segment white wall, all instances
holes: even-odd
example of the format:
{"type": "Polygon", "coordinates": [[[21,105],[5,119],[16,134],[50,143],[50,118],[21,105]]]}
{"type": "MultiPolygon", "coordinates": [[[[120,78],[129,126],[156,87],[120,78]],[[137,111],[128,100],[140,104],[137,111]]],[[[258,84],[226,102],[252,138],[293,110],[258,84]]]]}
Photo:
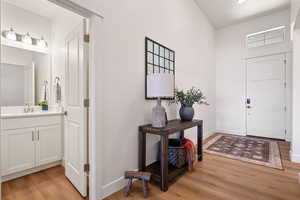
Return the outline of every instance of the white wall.
{"type": "Polygon", "coordinates": [[[293,24],[296,20],[296,18],[299,12],[300,6],[300,1],[298,0],[291,0],[291,23],[293,24]]]}
{"type": "MultiPolygon", "coordinates": [[[[105,196],[114,192],[124,185],[123,178],[124,171],[138,169],[138,126],[150,122],[151,110],[155,102],[144,100],[145,69],[144,62],[144,40],[146,35],[176,51],[176,85],[180,88],[188,88],[195,86],[203,90],[212,105],[208,107],[202,106],[196,106],[196,118],[204,119],[204,132],[206,136],[215,131],[215,68],[214,29],[203,14],[192,0],[183,1],[179,0],[153,1],[142,0],[120,1],[105,1],[103,8],[105,14],[97,45],[96,55],[97,59],[101,59],[102,67],[97,66],[96,72],[97,82],[96,95],[97,138],[98,151],[103,153],[98,163],[102,163],[102,179],[99,186],[103,188],[105,196]]],[[[149,137],[147,146],[148,162],[153,161],[157,155],[157,137],[149,137]]],[[[175,118],[176,111],[172,111],[170,107],[167,107],[170,119],[175,118]]],[[[193,129],[194,137],[197,133],[193,129]]]]}
{"type": "MultiPolygon", "coordinates": [[[[216,92],[217,96],[216,111],[216,127],[217,131],[222,132],[242,135],[246,135],[245,118],[245,59],[247,58],[283,52],[291,51],[291,45],[289,39],[290,10],[284,10],[270,15],[258,18],[239,24],[220,29],[217,31],[216,38],[216,92]],[[269,47],[255,48],[247,51],[245,39],[247,34],[261,31],[280,26],[283,25],[287,26],[287,42],[279,45],[270,45],[269,47]]],[[[291,137],[290,124],[288,128],[289,140],[291,137]]],[[[291,95],[288,93],[289,101],[288,107],[291,103],[291,95]]],[[[289,91],[291,91],[291,83],[288,83],[289,91]]],[[[291,114],[288,115],[289,119],[291,118],[291,114]]],[[[288,57],[291,57],[290,52],[288,57]]],[[[289,73],[291,70],[289,67],[289,73]]]]}
{"type": "MultiPolygon", "coordinates": [[[[299,68],[300,62],[300,29],[299,28],[293,30],[293,135],[291,153],[291,157],[292,161],[300,163],[300,110],[300,83],[299,79],[300,73],[300,66],[299,68]]],[[[292,12],[291,23],[293,24],[296,22],[296,18],[297,14],[299,15],[300,2],[297,0],[293,0],[292,3],[292,9],[291,7],[292,12]]],[[[298,22],[296,23],[300,23],[298,18],[298,22]]]]}
{"type": "MultiPolygon", "coordinates": [[[[98,36],[95,40],[94,52],[96,69],[95,73],[96,81],[96,142],[97,150],[96,154],[97,162],[97,194],[103,189],[106,195],[119,189],[124,183],[122,179],[124,171],[138,168],[138,125],[150,122],[151,110],[154,102],[144,101],[144,37],[149,36],[176,51],[176,83],[181,89],[193,86],[201,88],[209,99],[211,106],[196,108],[196,118],[204,119],[206,136],[215,131],[215,74],[214,29],[200,10],[193,0],[169,0],[163,1],[155,0],[151,1],[143,0],[119,1],[114,0],[110,1],[92,1],[74,0],[72,1],[92,10],[99,11],[105,17],[101,22],[97,21],[95,25],[94,34],[98,36]]],[[[154,148],[158,138],[149,138],[150,142],[147,148],[151,158],[155,157],[154,148]]],[[[170,119],[175,116],[168,115],[170,119]]],[[[167,112],[171,113],[169,107],[167,112]]]]}

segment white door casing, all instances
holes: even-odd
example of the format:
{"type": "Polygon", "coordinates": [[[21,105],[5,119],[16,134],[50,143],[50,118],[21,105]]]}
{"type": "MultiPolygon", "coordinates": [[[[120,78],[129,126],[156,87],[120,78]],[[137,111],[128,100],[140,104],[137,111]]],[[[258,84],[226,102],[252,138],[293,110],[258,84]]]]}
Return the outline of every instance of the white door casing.
{"type": "Polygon", "coordinates": [[[84,101],[87,97],[87,60],[88,58],[85,54],[85,49],[89,47],[84,41],[84,23],[80,25],[67,36],[66,41],[66,106],[67,114],[65,118],[65,174],[66,176],[80,193],[83,197],[87,195],[87,175],[84,170],[84,166],[87,162],[87,109],[84,105],[84,101]]]}
{"type": "Polygon", "coordinates": [[[248,59],[246,63],[246,92],[247,90],[246,99],[246,119],[247,135],[279,139],[285,139],[286,125],[286,94],[285,90],[286,74],[286,54],[281,54],[279,55],[275,55],[256,58],[248,59]]]}

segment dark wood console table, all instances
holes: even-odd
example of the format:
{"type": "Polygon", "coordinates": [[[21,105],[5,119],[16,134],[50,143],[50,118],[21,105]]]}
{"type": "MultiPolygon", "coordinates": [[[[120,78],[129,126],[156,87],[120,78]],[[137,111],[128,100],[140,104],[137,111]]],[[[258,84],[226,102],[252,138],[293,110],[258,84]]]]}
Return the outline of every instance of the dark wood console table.
{"type": "Polygon", "coordinates": [[[197,143],[198,161],[202,161],[203,156],[202,149],[203,127],[203,121],[201,120],[186,121],[182,121],[178,119],[169,121],[168,122],[167,126],[163,128],[153,128],[151,124],[139,126],[139,171],[147,171],[152,173],[152,180],[159,183],[162,191],[167,191],[170,180],[171,181],[188,170],[187,164],[185,167],[179,169],[169,165],[168,160],[168,136],[172,134],[180,132],[180,137],[184,137],[184,130],[197,126],[197,143]],[[146,134],[152,134],[161,136],[161,148],[160,161],[153,163],[146,167],[146,134]]]}

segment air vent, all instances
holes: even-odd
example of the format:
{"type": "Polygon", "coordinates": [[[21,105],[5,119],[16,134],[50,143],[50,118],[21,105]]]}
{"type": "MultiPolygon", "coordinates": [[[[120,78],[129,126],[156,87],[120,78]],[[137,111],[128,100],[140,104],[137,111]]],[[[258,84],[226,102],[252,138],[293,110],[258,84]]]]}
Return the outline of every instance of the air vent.
{"type": "Polygon", "coordinates": [[[275,28],[260,32],[254,33],[247,35],[246,39],[247,41],[247,47],[250,48],[260,47],[273,44],[280,43],[284,41],[285,39],[285,26],[281,26],[276,28],[275,28]]]}

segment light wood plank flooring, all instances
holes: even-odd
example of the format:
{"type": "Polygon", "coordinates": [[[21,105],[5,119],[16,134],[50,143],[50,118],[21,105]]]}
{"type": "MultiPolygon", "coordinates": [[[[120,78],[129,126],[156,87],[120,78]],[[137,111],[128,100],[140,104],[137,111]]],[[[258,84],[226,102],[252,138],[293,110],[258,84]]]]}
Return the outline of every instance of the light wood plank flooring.
{"type": "MultiPolygon", "coordinates": [[[[248,163],[230,159],[205,153],[203,162],[197,164],[194,172],[188,172],[173,184],[169,188],[168,192],[162,193],[157,186],[151,185],[150,190],[149,200],[234,200],[300,200],[300,184],[298,184],[298,174],[300,171],[300,165],[289,162],[289,143],[285,142],[279,142],[283,163],[285,169],[284,171],[248,163]]],[[[144,199],[141,187],[140,182],[135,182],[129,198],[125,198],[122,190],[105,199],[108,200],[133,200],[144,199]]]]}
{"type": "Polygon", "coordinates": [[[9,181],[2,184],[2,200],[84,200],[81,196],[64,175],[64,167],[55,167],[50,169],[49,169],[36,173],[25,176],[24,177],[9,181]]]}

